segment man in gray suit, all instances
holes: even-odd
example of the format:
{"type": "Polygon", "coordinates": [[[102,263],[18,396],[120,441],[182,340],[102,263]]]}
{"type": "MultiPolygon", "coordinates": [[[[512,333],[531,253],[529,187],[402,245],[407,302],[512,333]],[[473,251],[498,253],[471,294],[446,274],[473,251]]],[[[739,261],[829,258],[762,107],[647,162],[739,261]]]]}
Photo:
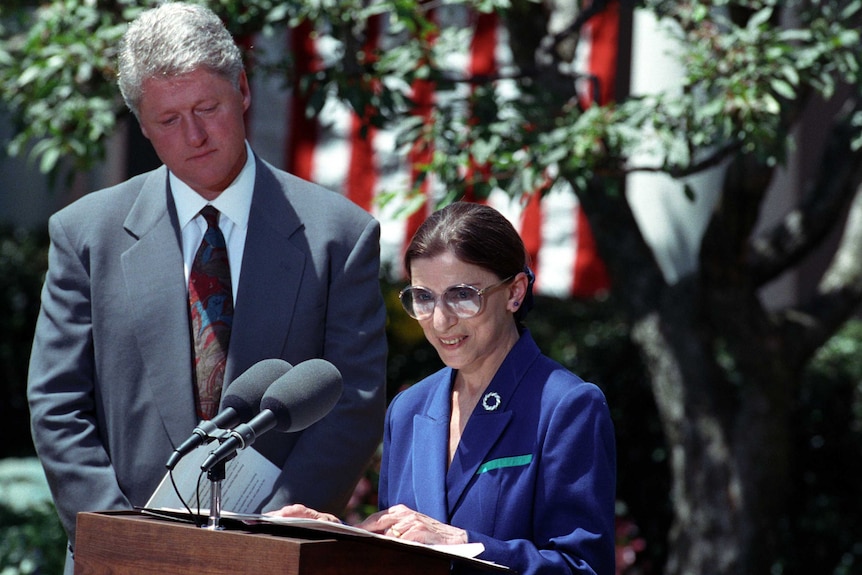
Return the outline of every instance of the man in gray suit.
{"type": "Polygon", "coordinates": [[[301,433],[268,433],[252,446],[283,470],[274,492],[261,510],[276,509],[293,501],[340,514],[381,438],[385,401],[385,309],[379,289],[379,223],[342,196],[278,170],[257,157],[246,142],[244,115],[250,104],[249,86],[239,50],[219,19],[205,7],[176,3],[147,11],[128,28],[121,47],[119,83],[123,96],[164,166],[110,188],[91,193],[51,217],[49,265],[31,357],[28,388],[34,441],[73,550],[76,516],[79,511],[123,509],[144,505],[164,475],[167,458],[198,424],[188,290],[189,271],[206,225],[199,211],[208,204],[217,208],[228,255],[234,307],[223,381],[224,390],[238,376],[262,359],[281,358],[294,365],[314,357],[332,362],[343,376],[343,394],[333,411],[301,433]]]}

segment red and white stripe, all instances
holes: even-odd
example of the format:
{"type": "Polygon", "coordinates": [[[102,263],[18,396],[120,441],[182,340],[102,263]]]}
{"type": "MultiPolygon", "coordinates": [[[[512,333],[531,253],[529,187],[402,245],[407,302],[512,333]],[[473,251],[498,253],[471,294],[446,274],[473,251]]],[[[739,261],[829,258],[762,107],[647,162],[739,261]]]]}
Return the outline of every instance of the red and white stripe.
{"type": "MultiPolygon", "coordinates": [[[[268,133],[269,148],[277,148],[278,133],[271,122],[280,120],[286,122],[280,146],[284,169],[344,194],[379,219],[382,227],[381,254],[384,263],[396,279],[402,277],[401,257],[406,242],[431,209],[432,201],[408,218],[395,218],[399,205],[379,206],[375,199],[379,193],[411,189],[416,176],[415,167],[430,150],[413,149],[407,152],[395,149],[394,132],[369,128],[366,139],[361,138],[362,118],[334,99],[330,99],[317,118],[308,119],[303,112],[305,104],[297,88],[291,93],[274,93],[270,86],[264,88],[265,94],[256,94],[253,86],[252,118],[249,129],[256,148],[266,157],[270,157],[257,136],[268,133]],[[286,114],[273,112],[273,102],[282,102],[286,114]]],[[[604,267],[597,255],[589,227],[574,193],[561,184],[548,191],[541,203],[535,197],[524,203],[510,199],[502,190],[492,193],[487,202],[508,217],[525,240],[536,274],[536,291],[545,295],[589,297],[607,288],[608,280],[604,267]]],[[[454,21],[470,33],[469,50],[450,54],[446,63],[466,77],[473,74],[491,74],[508,66],[511,60],[506,29],[499,24],[496,15],[476,15],[464,10],[441,9],[434,16],[449,23],[454,21]]],[[[597,76],[601,103],[612,98],[617,57],[618,3],[611,1],[609,8],[587,22],[577,57],[577,70],[597,76]]],[[[331,57],[331,39],[301,26],[288,34],[288,48],[295,54],[297,63],[310,69],[325,63],[327,57],[331,57]]],[[[436,93],[432,84],[413,85],[414,96],[430,110],[437,97],[454,97],[436,93]]],[[[433,180],[423,182],[423,194],[430,198],[441,192],[433,180]]],[[[375,44],[382,32],[378,29],[369,34],[369,42],[375,44]]],[[[585,105],[591,103],[596,95],[582,91],[585,105]]]]}

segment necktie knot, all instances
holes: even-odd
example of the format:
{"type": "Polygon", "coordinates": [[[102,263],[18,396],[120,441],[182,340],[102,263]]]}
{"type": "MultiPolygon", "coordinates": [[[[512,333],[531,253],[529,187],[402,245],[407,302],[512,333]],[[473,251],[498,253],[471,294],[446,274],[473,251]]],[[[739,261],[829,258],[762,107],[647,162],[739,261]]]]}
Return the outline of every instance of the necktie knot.
{"type": "Polygon", "coordinates": [[[208,205],[201,209],[200,213],[205,219],[209,227],[214,227],[218,225],[218,223],[220,212],[213,205],[208,205]]]}

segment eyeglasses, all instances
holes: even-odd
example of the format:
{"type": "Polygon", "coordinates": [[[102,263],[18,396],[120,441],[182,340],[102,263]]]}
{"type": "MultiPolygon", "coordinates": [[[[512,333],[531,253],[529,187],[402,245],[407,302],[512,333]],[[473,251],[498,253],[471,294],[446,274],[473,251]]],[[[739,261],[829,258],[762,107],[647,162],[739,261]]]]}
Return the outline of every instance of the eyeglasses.
{"type": "MultiPolygon", "coordinates": [[[[447,288],[440,297],[447,310],[456,316],[463,319],[475,316],[482,310],[484,300],[482,295],[511,281],[515,276],[513,275],[495,284],[481,289],[465,284],[460,284],[447,288]]],[[[414,319],[423,320],[432,316],[438,301],[438,296],[429,289],[419,286],[406,286],[399,295],[402,305],[407,314],[414,319]]]]}

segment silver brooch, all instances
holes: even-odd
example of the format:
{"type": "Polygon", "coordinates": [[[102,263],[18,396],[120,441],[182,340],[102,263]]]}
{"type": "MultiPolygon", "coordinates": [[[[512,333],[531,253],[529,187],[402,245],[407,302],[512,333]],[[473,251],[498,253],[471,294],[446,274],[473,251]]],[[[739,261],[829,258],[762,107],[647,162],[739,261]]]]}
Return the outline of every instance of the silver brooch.
{"type": "Polygon", "coordinates": [[[487,411],[494,411],[500,406],[501,402],[501,398],[499,394],[495,392],[489,392],[484,395],[482,402],[483,408],[487,411]]]}

